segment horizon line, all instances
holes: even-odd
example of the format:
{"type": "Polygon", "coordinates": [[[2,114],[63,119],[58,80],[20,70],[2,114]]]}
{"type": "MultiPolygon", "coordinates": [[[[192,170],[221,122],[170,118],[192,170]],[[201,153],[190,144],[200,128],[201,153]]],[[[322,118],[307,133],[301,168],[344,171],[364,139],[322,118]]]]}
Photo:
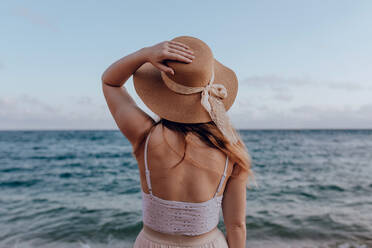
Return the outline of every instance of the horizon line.
{"type": "MultiPolygon", "coordinates": [[[[359,130],[372,131],[372,127],[370,128],[249,128],[235,129],[238,131],[286,131],[315,130],[336,130],[334,131],[340,130],[338,131],[347,130],[359,130]]],[[[121,132],[120,131],[119,129],[0,129],[0,132],[13,131],[64,131],[117,131],[121,132]]]]}

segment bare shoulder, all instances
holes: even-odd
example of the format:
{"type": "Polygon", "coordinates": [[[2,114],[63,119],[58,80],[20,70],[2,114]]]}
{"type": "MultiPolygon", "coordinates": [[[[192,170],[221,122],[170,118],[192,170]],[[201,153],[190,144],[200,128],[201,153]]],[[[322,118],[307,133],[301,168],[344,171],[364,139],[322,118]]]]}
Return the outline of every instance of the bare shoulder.
{"type": "Polygon", "coordinates": [[[129,140],[132,145],[136,148],[139,144],[142,141],[143,137],[154,124],[155,122],[152,118],[139,107],[128,93],[125,87],[115,87],[109,86],[104,83],[102,85],[105,98],[110,111],[118,127],[125,137],[129,140]]]}

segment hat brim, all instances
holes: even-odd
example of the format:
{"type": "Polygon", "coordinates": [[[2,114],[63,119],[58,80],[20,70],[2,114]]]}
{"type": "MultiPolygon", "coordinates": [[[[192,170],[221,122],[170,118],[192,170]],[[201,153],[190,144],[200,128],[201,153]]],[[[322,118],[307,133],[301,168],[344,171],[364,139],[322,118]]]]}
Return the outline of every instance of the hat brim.
{"type": "MultiPolygon", "coordinates": [[[[134,87],[138,95],[148,108],[160,117],[171,121],[183,123],[203,123],[211,121],[211,117],[201,104],[201,92],[187,95],[178,93],[171,90],[166,86],[162,79],[160,71],[155,67],[151,63],[147,62],[140,67],[133,75],[133,79],[134,87]]],[[[230,69],[214,59],[214,70],[215,76],[214,83],[222,84],[227,88],[228,96],[222,100],[227,112],[234,102],[238,91],[238,81],[234,72],[230,69]]]]}

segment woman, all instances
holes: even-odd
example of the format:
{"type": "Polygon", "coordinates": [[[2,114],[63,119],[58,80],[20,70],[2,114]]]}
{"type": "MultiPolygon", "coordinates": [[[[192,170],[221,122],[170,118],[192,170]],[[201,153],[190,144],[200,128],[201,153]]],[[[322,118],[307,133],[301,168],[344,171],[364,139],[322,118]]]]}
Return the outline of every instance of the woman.
{"type": "Polygon", "coordinates": [[[109,108],[119,128],[133,146],[133,154],[137,159],[140,173],[142,200],[143,228],[137,237],[133,247],[245,247],[246,233],[245,218],[247,177],[253,174],[250,168],[250,158],[246,148],[238,134],[229,121],[226,112],[232,105],[236,97],[238,87],[238,83],[234,72],[214,59],[212,52],[206,43],[196,38],[187,36],[183,36],[151,46],[143,48],[113,63],[102,75],[103,91],[109,108]],[[157,122],[139,108],[123,86],[132,74],[136,91],[145,104],[161,118],[157,122]],[[217,227],[221,205],[227,238],[217,227]]]}

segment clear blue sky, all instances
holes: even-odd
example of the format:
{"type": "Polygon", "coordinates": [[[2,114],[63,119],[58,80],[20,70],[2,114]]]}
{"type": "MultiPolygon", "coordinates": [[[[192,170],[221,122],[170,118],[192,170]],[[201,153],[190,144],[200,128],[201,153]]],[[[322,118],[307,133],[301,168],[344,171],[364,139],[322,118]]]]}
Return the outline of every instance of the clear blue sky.
{"type": "MultiPolygon", "coordinates": [[[[5,0],[0,2],[0,129],[117,129],[105,104],[101,90],[100,79],[103,72],[112,62],[138,49],[182,35],[195,36],[205,41],[212,49],[217,59],[234,70],[239,78],[239,92],[235,103],[228,113],[237,128],[372,128],[372,1],[354,0],[307,0],[204,1],[16,1],[5,0]]],[[[155,117],[143,104],[135,93],[131,78],[126,85],[136,102],[148,113],[155,117]]]]}

